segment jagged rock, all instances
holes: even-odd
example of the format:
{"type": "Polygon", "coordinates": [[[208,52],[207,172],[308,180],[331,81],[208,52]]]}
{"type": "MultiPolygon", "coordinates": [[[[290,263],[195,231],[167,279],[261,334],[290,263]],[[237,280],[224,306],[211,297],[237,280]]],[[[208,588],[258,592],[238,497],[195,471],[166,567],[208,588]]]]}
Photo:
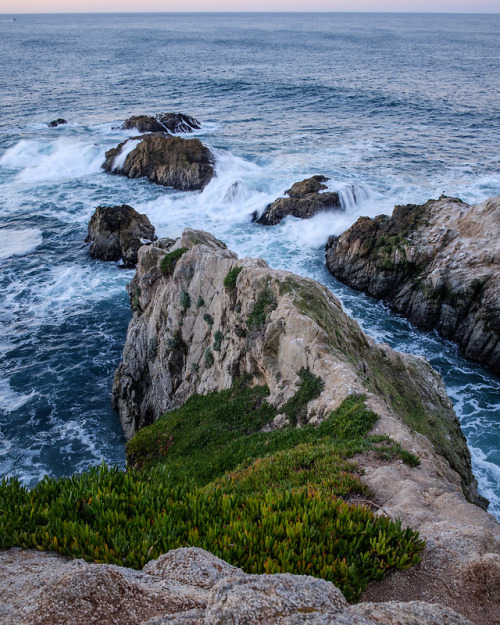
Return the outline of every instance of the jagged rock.
{"type": "Polygon", "coordinates": [[[255,222],[264,225],[275,225],[281,222],[284,217],[291,215],[298,218],[307,219],[312,217],[320,212],[329,211],[343,211],[338,192],[319,192],[328,188],[324,183],[330,179],[321,175],[316,175],[310,178],[294,184],[290,189],[284,192],[290,197],[286,198],[279,198],[271,204],[267,206],[264,212],[255,222]]]}
{"type": "Polygon", "coordinates": [[[167,132],[172,134],[181,133],[189,133],[201,128],[200,122],[191,116],[180,113],[162,113],[153,117],[144,115],[136,116],[132,116],[123,123],[122,129],[136,129],[139,133],[156,132],[167,132]]]}
{"type": "Polygon", "coordinates": [[[185,548],[175,550],[146,565],[142,572],[112,565],[88,563],[45,552],[13,550],[0,553],[0,619],[3,625],[160,625],[173,622],[188,625],[341,625],[414,625],[422,623],[437,625],[470,625],[469,621],[445,607],[417,601],[409,602],[367,603],[349,607],[341,593],[332,583],[311,577],[287,574],[267,575],[249,575],[201,549],[185,548]]]}
{"type": "Polygon", "coordinates": [[[444,197],[420,205],[397,206],[391,218],[380,216],[373,219],[363,217],[339,237],[331,237],[326,252],[327,266],[336,278],[352,287],[384,300],[396,311],[403,314],[421,328],[436,328],[443,336],[459,343],[466,357],[500,371],[500,206],[500,195],[475,206],[470,206],[457,199],[444,197]]]}
{"type": "Polygon", "coordinates": [[[89,252],[92,257],[107,261],[117,261],[122,259],[125,266],[132,267],[137,263],[137,253],[140,247],[156,239],[155,230],[146,215],[138,213],[135,209],[127,205],[109,207],[101,206],[97,207],[88,224],[88,234],[85,241],[91,243],[89,252]]]}
{"type": "Polygon", "coordinates": [[[56,127],[60,125],[67,124],[67,122],[66,120],[62,118],[57,118],[59,119],[54,120],[49,123],[48,122],[48,126],[52,128],[56,127]]]}
{"type": "Polygon", "coordinates": [[[214,175],[214,158],[210,150],[197,139],[185,139],[177,137],[153,134],[126,140],[114,148],[106,152],[106,159],[102,167],[107,171],[133,178],[146,177],[151,181],[161,185],[174,187],[175,189],[187,191],[202,190],[210,181],[214,175]]]}

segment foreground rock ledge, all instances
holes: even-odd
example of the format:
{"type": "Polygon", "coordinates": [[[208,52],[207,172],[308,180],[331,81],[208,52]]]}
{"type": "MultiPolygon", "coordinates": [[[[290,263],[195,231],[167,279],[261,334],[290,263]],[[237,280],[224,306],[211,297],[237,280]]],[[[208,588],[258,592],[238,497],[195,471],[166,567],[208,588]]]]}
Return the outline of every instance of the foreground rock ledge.
{"type": "Polygon", "coordinates": [[[439,625],[470,625],[469,621],[445,607],[424,602],[403,602],[370,603],[348,606],[342,594],[332,583],[311,577],[287,574],[267,575],[249,575],[205,551],[195,548],[181,548],[170,552],[147,564],[142,572],[111,565],[89,564],[81,560],[70,560],[55,554],[16,550],[0,553],[0,620],[3,625],[159,625],[179,622],[185,625],[355,625],[413,625],[417,623],[439,625]]]}
{"type": "Polygon", "coordinates": [[[405,315],[418,326],[429,329],[436,328],[443,336],[459,343],[466,357],[500,372],[500,195],[475,206],[469,206],[458,199],[444,197],[420,205],[397,206],[391,218],[380,216],[373,219],[363,217],[339,237],[331,237],[326,252],[327,266],[336,278],[352,287],[384,300],[396,311],[405,315]]]}
{"type": "Polygon", "coordinates": [[[151,134],[129,139],[121,143],[116,147],[106,152],[106,159],[102,167],[108,172],[133,178],[145,177],[155,183],[184,191],[202,190],[210,181],[214,175],[214,164],[215,160],[210,150],[197,139],[185,139],[175,136],[166,136],[162,134],[151,134]]]}

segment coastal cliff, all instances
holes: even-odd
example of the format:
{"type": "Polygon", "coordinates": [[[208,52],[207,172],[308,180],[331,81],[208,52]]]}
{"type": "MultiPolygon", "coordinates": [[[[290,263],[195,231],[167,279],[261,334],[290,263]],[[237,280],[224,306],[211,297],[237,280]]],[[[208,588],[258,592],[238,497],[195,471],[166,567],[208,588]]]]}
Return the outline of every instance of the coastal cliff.
{"type": "Polygon", "coordinates": [[[326,250],[327,266],[336,278],[352,287],[386,301],[392,309],[403,314],[420,327],[437,330],[444,337],[454,340],[461,346],[466,357],[500,372],[500,195],[471,207],[458,199],[445,197],[418,205],[396,206],[392,217],[380,216],[373,219],[362,217],[339,237],[331,237],[326,250]]]}

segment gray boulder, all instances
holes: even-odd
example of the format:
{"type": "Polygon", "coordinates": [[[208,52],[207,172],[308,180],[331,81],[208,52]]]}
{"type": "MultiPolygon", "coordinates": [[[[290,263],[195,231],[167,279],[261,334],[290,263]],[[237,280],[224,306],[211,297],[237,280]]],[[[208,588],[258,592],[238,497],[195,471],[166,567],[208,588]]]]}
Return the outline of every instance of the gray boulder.
{"type": "Polygon", "coordinates": [[[156,239],[155,230],[146,215],[138,213],[135,209],[127,205],[109,207],[101,206],[97,207],[88,224],[88,234],[85,241],[90,243],[90,256],[107,261],[117,261],[121,259],[126,267],[134,267],[137,262],[137,253],[140,247],[156,239]]]}

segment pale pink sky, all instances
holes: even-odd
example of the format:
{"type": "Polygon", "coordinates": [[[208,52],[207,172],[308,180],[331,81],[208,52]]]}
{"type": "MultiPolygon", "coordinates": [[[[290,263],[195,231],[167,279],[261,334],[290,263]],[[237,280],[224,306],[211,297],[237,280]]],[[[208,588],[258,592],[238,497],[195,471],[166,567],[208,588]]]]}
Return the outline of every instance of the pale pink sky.
{"type": "Polygon", "coordinates": [[[59,12],[63,13],[78,12],[123,12],[216,11],[384,11],[498,13],[500,12],[500,2],[496,0],[325,0],[143,0],[139,2],[131,0],[0,0],[0,13],[42,13],[59,12]]]}

